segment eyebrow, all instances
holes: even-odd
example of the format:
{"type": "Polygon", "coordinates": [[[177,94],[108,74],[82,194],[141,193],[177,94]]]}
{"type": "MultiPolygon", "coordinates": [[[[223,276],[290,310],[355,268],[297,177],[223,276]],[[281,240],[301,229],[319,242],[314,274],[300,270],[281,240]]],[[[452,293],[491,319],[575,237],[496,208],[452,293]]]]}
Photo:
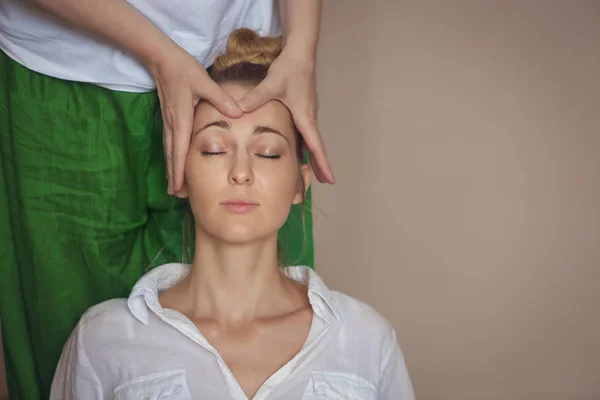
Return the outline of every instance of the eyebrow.
{"type": "Polygon", "coordinates": [[[279,131],[271,127],[262,125],[255,125],[253,133],[254,135],[258,135],[266,133],[271,133],[279,135],[289,142],[289,139],[279,131]]]}
{"type": "Polygon", "coordinates": [[[196,134],[197,134],[210,127],[217,127],[222,129],[229,130],[231,129],[231,125],[229,122],[222,120],[217,120],[219,121],[214,121],[207,124],[197,131],[196,134]]]}
{"type": "MultiPolygon", "coordinates": [[[[262,125],[255,125],[253,131],[253,135],[258,135],[266,133],[271,133],[276,134],[282,137],[289,142],[289,139],[278,130],[268,126],[262,125]]],[[[223,120],[219,120],[215,121],[205,124],[201,129],[196,132],[197,135],[204,130],[211,127],[217,127],[226,130],[231,130],[231,124],[227,121],[223,120]]]]}

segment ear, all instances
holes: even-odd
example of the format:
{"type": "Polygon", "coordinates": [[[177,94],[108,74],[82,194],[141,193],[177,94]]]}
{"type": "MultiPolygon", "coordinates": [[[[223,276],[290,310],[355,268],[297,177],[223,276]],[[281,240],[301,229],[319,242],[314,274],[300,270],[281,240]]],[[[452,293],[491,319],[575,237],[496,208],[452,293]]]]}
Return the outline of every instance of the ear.
{"type": "Polygon", "coordinates": [[[309,164],[302,164],[300,168],[301,178],[304,184],[303,186],[299,184],[295,198],[293,204],[301,204],[305,198],[309,189],[311,181],[311,170],[309,164]]]}

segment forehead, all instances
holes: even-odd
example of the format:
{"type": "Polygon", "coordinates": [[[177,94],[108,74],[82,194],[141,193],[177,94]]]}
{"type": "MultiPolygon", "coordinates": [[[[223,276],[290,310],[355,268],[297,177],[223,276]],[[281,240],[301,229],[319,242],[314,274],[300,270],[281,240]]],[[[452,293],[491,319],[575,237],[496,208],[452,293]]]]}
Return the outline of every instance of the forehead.
{"type": "MultiPolygon", "coordinates": [[[[293,132],[293,124],[290,112],[285,105],[276,100],[272,100],[254,112],[245,114],[241,117],[236,119],[226,117],[217,110],[213,105],[206,101],[201,101],[195,110],[194,127],[197,129],[206,124],[215,121],[222,120],[229,121],[235,130],[236,126],[244,127],[260,125],[270,126],[283,132],[288,130],[290,134],[293,132]]],[[[235,84],[222,84],[221,87],[237,101],[241,99],[251,88],[235,84]]]]}

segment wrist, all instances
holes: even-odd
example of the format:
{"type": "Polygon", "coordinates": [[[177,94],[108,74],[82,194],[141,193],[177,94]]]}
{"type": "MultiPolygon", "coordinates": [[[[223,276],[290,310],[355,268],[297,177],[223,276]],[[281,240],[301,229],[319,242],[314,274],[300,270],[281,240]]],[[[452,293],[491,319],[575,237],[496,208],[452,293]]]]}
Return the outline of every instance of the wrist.
{"type": "Polygon", "coordinates": [[[317,48],[320,26],[322,0],[280,0],[280,18],[282,22],[283,32],[283,44],[284,52],[294,59],[303,62],[311,64],[316,64],[317,48]]]}
{"type": "Polygon", "coordinates": [[[185,51],[169,38],[161,38],[155,41],[150,45],[140,50],[138,57],[146,67],[151,74],[151,75],[156,76],[159,70],[163,69],[166,64],[174,59],[181,51],[185,51]]]}
{"type": "Polygon", "coordinates": [[[316,65],[316,60],[317,56],[316,51],[317,47],[316,43],[309,43],[298,41],[292,41],[288,40],[284,42],[284,46],[282,51],[282,55],[307,68],[314,68],[316,65]]]}

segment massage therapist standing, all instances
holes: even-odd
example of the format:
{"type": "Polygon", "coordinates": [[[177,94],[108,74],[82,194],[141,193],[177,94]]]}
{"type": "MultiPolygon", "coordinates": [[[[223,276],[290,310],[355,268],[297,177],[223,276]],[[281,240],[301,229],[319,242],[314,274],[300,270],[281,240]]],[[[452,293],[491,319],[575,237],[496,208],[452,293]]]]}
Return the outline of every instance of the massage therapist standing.
{"type": "Polygon", "coordinates": [[[125,296],[150,264],[181,260],[181,222],[184,210],[174,194],[180,191],[192,127],[194,105],[204,98],[225,115],[235,119],[277,97],[291,110],[295,122],[312,152],[312,166],[319,181],[335,182],[316,125],[315,60],[321,0],[280,0],[275,11],[272,0],[37,0],[0,0],[0,159],[0,225],[0,305],[10,398],[24,400],[48,398],[51,381],[63,344],[86,308],[110,298],[125,296]],[[238,102],[211,80],[206,69],[224,48],[229,34],[237,28],[248,27],[266,36],[279,34],[278,15],[283,29],[284,49],[271,68],[265,82],[238,102]]]}

